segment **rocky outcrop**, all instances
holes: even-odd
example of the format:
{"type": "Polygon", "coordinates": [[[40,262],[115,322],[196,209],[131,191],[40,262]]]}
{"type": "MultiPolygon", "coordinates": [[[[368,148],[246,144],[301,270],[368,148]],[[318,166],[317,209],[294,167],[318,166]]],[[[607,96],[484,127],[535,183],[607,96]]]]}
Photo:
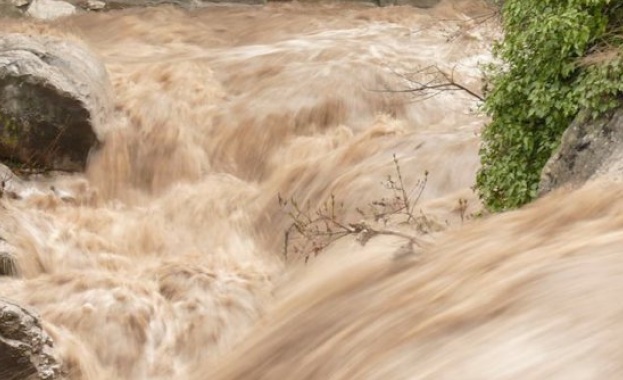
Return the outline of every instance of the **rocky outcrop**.
{"type": "Polygon", "coordinates": [[[618,180],[623,179],[623,109],[619,109],[594,120],[589,119],[586,113],[581,113],[565,132],[562,138],[560,146],[543,169],[539,186],[539,194],[543,195],[554,189],[563,186],[579,186],[591,179],[607,176],[611,180],[618,180]]]}
{"type": "Polygon", "coordinates": [[[34,168],[74,171],[84,170],[90,150],[98,144],[98,132],[109,115],[112,105],[112,100],[108,78],[105,68],[94,55],[79,43],[45,36],[36,37],[13,33],[0,35],[0,159],[12,161],[34,168]]]}
{"type": "Polygon", "coordinates": [[[2,379],[11,380],[32,380],[36,379],[51,380],[59,378],[60,372],[60,366],[53,354],[53,343],[49,336],[43,331],[38,316],[32,312],[7,300],[0,299],[0,375],[2,379]]]}

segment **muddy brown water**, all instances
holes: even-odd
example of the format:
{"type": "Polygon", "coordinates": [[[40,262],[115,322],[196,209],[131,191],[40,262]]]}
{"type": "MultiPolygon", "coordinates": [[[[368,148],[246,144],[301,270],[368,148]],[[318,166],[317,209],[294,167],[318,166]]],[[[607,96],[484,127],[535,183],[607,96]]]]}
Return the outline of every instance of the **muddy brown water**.
{"type": "MultiPolygon", "coordinates": [[[[490,47],[499,30],[485,3],[447,0],[434,8],[374,7],[363,4],[325,4],[273,3],[262,6],[214,5],[191,11],[167,7],[81,14],[43,26],[30,21],[9,27],[83,41],[100,57],[106,66],[115,95],[115,114],[99,133],[104,137],[103,148],[91,157],[85,175],[60,175],[14,184],[22,199],[2,199],[1,233],[14,248],[20,278],[2,279],[0,294],[38,310],[54,340],[68,379],[297,379],[616,378],[620,366],[616,339],[621,313],[615,300],[622,273],[616,253],[622,239],[617,186],[594,187],[569,195],[556,195],[529,209],[476,222],[466,220],[481,207],[472,189],[478,164],[479,131],[487,120],[477,112],[478,100],[461,90],[430,94],[399,92],[427,81],[426,70],[441,70],[477,93],[480,89],[480,64],[491,61],[490,47]],[[414,210],[434,220],[440,231],[419,236],[425,244],[412,256],[396,259],[394,254],[404,242],[396,236],[375,237],[363,248],[352,238],[341,239],[305,265],[299,260],[283,260],[283,233],[291,221],[277,202],[278,196],[315,207],[333,196],[344,204],[344,219],[358,221],[356,209],[387,196],[386,176],[396,176],[393,156],[398,158],[406,189],[414,189],[428,171],[426,185],[414,210]]],[[[413,226],[397,224],[390,227],[417,234],[413,226]]]]}

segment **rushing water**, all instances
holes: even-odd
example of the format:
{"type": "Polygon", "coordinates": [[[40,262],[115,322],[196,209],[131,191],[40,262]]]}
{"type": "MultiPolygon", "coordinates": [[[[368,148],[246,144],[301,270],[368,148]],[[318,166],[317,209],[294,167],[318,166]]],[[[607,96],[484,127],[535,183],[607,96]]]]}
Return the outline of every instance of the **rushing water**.
{"type": "MultiPolygon", "coordinates": [[[[567,335],[560,335],[573,321],[547,319],[561,309],[572,308],[581,317],[593,306],[609,309],[594,326],[604,326],[619,310],[570,300],[584,300],[581,292],[596,294],[597,280],[615,275],[618,267],[598,265],[581,255],[542,281],[552,264],[594,243],[609,261],[621,221],[594,189],[569,198],[546,200],[543,206],[462,228],[465,218],[480,208],[471,188],[478,165],[478,135],[485,119],[476,113],[477,99],[463,91],[443,91],[430,98],[428,93],[392,92],[417,85],[404,79],[427,81],[422,69],[438,68],[478,94],[479,64],[489,61],[491,41],[499,31],[484,2],[446,0],[433,10],[404,7],[377,8],[364,5],[274,4],[263,6],[211,6],[190,12],[168,7],[82,14],[48,25],[23,25],[18,28],[81,40],[100,56],[108,71],[115,96],[115,114],[102,131],[104,145],[91,159],[86,174],[8,182],[22,199],[2,199],[1,233],[16,253],[21,278],[1,280],[0,294],[37,309],[54,339],[68,379],[204,379],[216,377],[235,379],[406,379],[418,372],[421,378],[513,378],[556,375],[556,357],[538,356],[548,347],[566,345],[585,338],[587,347],[599,346],[601,335],[580,327],[567,335]],[[344,204],[345,218],[357,218],[356,210],[388,194],[382,182],[395,173],[394,154],[398,160],[406,188],[415,188],[428,171],[426,184],[416,207],[440,229],[459,229],[449,235],[430,234],[421,238],[437,245],[402,260],[391,256],[404,242],[395,236],[375,237],[364,248],[352,239],[341,239],[306,266],[283,258],[284,231],[291,221],[277,201],[278,196],[316,206],[333,196],[344,204]],[[594,276],[575,288],[572,278],[588,265],[595,265],[594,276]],[[533,315],[513,313],[513,308],[534,308],[541,301],[551,306],[533,315]],[[521,322],[540,326],[534,330],[514,331],[521,322]],[[541,372],[526,372],[529,366],[540,366],[541,372]],[[517,349],[526,354],[519,359],[512,355],[517,349]],[[585,232],[593,238],[578,241],[585,232]]],[[[564,356],[564,365],[590,377],[602,378],[578,349],[564,356]]],[[[602,346],[603,359],[614,352],[611,346],[602,346]]],[[[413,227],[393,226],[410,232],[413,227]]]]}

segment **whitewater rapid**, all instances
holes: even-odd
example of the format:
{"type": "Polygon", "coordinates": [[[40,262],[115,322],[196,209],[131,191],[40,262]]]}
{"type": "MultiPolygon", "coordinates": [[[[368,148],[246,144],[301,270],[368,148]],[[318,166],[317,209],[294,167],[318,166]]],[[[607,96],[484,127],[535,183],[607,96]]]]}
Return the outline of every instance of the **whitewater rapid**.
{"type": "MultiPolygon", "coordinates": [[[[8,181],[19,199],[2,199],[1,233],[15,254],[20,278],[2,279],[0,295],[36,309],[53,339],[68,379],[186,379],[233,350],[280,296],[301,260],[285,261],[282,252],[284,233],[291,220],[278,203],[278,196],[316,207],[332,196],[344,203],[344,218],[357,221],[357,209],[386,196],[385,178],[395,174],[394,155],[399,161],[406,188],[413,189],[428,172],[425,187],[414,211],[435,221],[436,231],[461,227],[467,217],[481,209],[472,188],[478,164],[479,131],[487,119],[477,111],[479,100],[463,91],[415,92],[404,91],[430,79],[423,70],[440,70],[479,94],[481,83],[480,65],[490,61],[491,42],[500,32],[494,17],[482,23],[493,11],[482,2],[445,2],[431,10],[403,7],[378,8],[362,4],[319,4],[273,3],[263,6],[214,5],[190,11],[167,7],[80,14],[48,24],[8,21],[1,29],[73,39],[85,44],[105,63],[115,98],[115,110],[108,124],[102,127],[103,146],[91,156],[86,173],[8,181]]],[[[378,236],[366,246],[391,254],[401,245],[400,238],[378,236]]],[[[338,241],[327,250],[352,253],[361,247],[351,238],[338,241]]]]}

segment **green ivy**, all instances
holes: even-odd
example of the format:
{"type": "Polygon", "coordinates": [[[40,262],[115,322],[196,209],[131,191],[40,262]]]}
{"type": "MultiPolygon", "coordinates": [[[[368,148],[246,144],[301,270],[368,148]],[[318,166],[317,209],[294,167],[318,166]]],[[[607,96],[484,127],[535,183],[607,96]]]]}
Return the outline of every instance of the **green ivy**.
{"type": "Polygon", "coordinates": [[[503,9],[504,39],[495,45],[494,54],[500,63],[486,68],[490,91],[486,94],[484,109],[492,120],[483,131],[480,154],[482,166],[477,175],[476,187],[487,208],[495,212],[518,207],[536,197],[541,170],[558,145],[562,134],[581,109],[588,109],[594,118],[618,105],[617,98],[623,91],[623,65],[617,54],[609,58],[585,63],[582,59],[606,50],[615,51],[623,45],[620,34],[621,2],[606,0],[506,0],[503,9]]]}

